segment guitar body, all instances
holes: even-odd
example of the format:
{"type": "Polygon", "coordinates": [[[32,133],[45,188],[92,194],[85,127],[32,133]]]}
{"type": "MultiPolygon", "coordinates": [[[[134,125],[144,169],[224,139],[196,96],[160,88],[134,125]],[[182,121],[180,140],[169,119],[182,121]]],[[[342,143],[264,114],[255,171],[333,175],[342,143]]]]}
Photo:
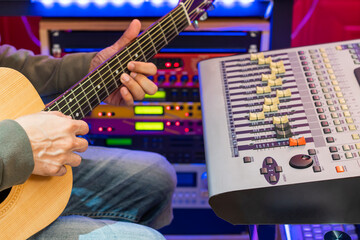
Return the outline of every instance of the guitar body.
{"type": "MultiPolygon", "coordinates": [[[[47,226],[57,218],[64,210],[70,197],[73,181],[71,167],[67,166],[67,174],[61,177],[46,177],[31,175],[29,179],[23,184],[12,187],[10,192],[4,201],[0,203],[0,239],[26,239],[47,226]]],[[[35,89],[25,76],[15,70],[0,67],[0,120],[9,119],[13,119],[25,115],[39,112],[45,108],[43,102],[35,89]]]]}

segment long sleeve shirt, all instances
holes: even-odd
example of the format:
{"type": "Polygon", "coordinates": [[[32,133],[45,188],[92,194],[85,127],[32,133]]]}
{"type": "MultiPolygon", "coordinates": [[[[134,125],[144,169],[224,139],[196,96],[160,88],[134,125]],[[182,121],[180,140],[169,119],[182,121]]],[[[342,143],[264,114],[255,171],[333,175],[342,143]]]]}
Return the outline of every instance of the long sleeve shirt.
{"type": "MultiPolygon", "coordinates": [[[[0,45],[0,67],[6,67],[14,69],[22,73],[30,81],[41,96],[49,96],[61,93],[65,91],[85,76],[89,72],[90,62],[96,53],[87,53],[69,54],[60,59],[53,58],[49,56],[39,55],[34,55],[31,51],[23,50],[17,50],[13,47],[9,45],[0,45]]],[[[33,154],[30,142],[24,130],[16,121],[8,119],[0,119],[0,190],[2,190],[18,184],[24,183],[32,173],[34,166],[33,154]]]]}

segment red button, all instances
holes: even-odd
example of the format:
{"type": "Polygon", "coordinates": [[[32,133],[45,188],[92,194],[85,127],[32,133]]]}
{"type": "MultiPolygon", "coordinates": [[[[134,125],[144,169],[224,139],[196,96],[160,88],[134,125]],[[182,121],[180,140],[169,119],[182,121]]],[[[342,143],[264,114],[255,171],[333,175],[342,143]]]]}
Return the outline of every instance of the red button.
{"type": "Polygon", "coordinates": [[[343,166],[336,166],[336,170],[338,173],[343,172],[344,172],[344,170],[343,166]]]}

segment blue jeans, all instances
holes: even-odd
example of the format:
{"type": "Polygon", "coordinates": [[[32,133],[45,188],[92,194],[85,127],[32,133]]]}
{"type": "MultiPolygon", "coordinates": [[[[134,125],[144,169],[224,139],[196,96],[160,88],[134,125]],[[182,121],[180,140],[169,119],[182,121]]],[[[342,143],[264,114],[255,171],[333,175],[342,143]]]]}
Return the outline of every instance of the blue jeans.
{"type": "Polygon", "coordinates": [[[152,228],[158,229],[170,223],[173,217],[171,203],[172,195],[176,185],[176,174],[171,164],[161,155],[148,152],[90,146],[86,152],[81,154],[83,161],[79,167],[73,168],[74,176],[74,185],[68,205],[62,215],[51,225],[29,239],[113,239],[136,240],[164,239],[160,233],[152,228]]]}

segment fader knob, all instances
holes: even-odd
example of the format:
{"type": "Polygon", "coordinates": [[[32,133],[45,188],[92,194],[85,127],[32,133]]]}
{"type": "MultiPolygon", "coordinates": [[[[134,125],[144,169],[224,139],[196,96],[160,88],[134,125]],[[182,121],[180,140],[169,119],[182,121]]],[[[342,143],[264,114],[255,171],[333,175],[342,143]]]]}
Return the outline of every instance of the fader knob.
{"type": "Polygon", "coordinates": [[[300,155],[296,155],[291,158],[289,163],[291,167],[299,169],[302,169],[310,167],[313,163],[313,159],[309,155],[299,154],[300,155]]]}

